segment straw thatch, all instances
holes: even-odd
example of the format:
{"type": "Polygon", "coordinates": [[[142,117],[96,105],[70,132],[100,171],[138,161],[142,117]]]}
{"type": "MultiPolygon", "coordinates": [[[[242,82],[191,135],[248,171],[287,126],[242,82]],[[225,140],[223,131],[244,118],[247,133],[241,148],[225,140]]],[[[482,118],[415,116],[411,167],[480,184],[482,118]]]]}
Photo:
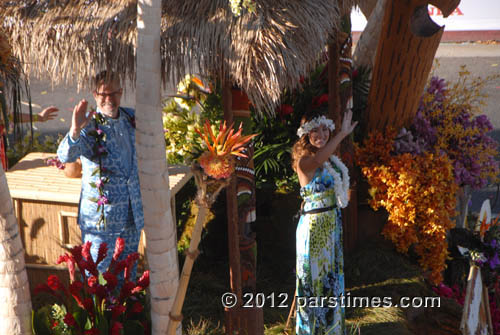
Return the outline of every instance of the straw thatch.
{"type": "MultiPolygon", "coordinates": [[[[246,91],[254,106],[260,110],[276,105],[283,89],[296,87],[301,76],[307,75],[330,38],[334,36],[340,20],[340,13],[351,7],[355,0],[257,0],[256,13],[245,12],[239,17],[235,17],[229,7],[229,0],[163,0],[162,42],[161,47],[163,76],[176,82],[187,73],[200,70],[204,75],[215,75],[229,79],[246,91]]],[[[49,76],[54,83],[76,80],[79,85],[88,86],[90,78],[97,72],[105,68],[116,71],[123,77],[135,82],[135,56],[137,25],[137,6],[135,0],[94,1],[90,0],[24,0],[20,1],[2,1],[0,8],[4,15],[3,26],[9,33],[14,45],[14,52],[24,64],[26,72],[39,76],[49,76]]]]}

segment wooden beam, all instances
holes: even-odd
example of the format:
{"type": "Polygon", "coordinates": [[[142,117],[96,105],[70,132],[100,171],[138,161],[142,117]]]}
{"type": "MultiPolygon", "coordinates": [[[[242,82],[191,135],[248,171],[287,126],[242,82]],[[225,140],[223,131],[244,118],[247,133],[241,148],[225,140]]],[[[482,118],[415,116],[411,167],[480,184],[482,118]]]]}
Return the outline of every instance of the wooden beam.
{"type": "MultiPolygon", "coordinates": [[[[230,281],[231,290],[237,297],[238,304],[231,309],[225,309],[226,313],[226,334],[232,334],[240,329],[241,325],[238,311],[240,310],[242,293],[241,282],[240,255],[239,244],[239,239],[238,218],[236,190],[236,179],[234,173],[226,190],[227,215],[228,221],[228,245],[229,259],[230,281]]],[[[222,86],[223,91],[222,96],[223,102],[224,118],[228,125],[233,123],[232,100],[231,85],[230,81],[224,79],[222,86]]]]}

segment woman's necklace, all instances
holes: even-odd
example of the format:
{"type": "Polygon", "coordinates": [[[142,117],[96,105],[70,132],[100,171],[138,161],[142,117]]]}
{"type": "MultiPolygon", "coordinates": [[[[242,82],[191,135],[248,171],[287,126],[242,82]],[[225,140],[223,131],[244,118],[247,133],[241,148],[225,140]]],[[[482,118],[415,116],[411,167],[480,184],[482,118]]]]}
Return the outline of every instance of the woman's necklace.
{"type": "Polygon", "coordinates": [[[334,180],[334,189],[338,207],[343,208],[347,207],[349,200],[349,189],[350,185],[348,169],[340,159],[336,155],[332,155],[323,165],[324,167],[333,178],[334,180]],[[332,163],[341,170],[342,176],[333,168],[332,163]]]}

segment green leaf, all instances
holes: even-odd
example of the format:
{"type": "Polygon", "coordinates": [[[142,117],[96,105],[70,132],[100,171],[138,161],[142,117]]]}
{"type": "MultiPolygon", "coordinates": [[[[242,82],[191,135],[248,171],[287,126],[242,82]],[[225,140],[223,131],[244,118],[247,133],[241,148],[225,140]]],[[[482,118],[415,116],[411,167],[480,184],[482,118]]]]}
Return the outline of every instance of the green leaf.
{"type": "Polygon", "coordinates": [[[108,334],[109,332],[109,326],[108,322],[105,317],[101,314],[98,313],[96,316],[96,326],[99,330],[100,334],[108,334]]]}
{"type": "Polygon", "coordinates": [[[90,197],[87,199],[93,202],[97,203],[98,199],[95,197],[90,197]]]}
{"type": "Polygon", "coordinates": [[[87,311],[84,310],[80,308],[75,312],[73,313],[72,314],[80,328],[83,328],[87,326],[88,323],[89,325],[90,320],[89,320],[87,311]]]}
{"type": "Polygon", "coordinates": [[[96,184],[93,182],[91,182],[89,183],[91,187],[96,188],[97,188],[96,184]]]}
{"type": "Polygon", "coordinates": [[[92,172],[91,176],[93,176],[99,172],[100,168],[99,166],[96,166],[92,172]]]}
{"type": "Polygon", "coordinates": [[[35,335],[51,335],[50,326],[51,328],[50,310],[51,306],[47,305],[37,310],[32,312],[32,330],[35,335]]]}

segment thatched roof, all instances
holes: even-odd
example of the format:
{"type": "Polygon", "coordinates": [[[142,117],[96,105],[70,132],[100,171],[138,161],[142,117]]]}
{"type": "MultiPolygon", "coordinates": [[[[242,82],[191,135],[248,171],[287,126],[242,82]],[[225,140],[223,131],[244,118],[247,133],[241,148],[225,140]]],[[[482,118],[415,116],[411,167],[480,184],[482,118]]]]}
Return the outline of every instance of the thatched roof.
{"type": "MultiPolygon", "coordinates": [[[[350,9],[354,0],[257,0],[256,14],[245,12],[239,17],[234,17],[230,9],[228,0],[163,0],[162,42],[161,46],[163,74],[164,79],[171,78],[175,83],[187,73],[196,70],[205,75],[223,75],[246,91],[254,105],[259,109],[275,106],[283,89],[297,87],[300,76],[306,76],[317,61],[318,57],[339,24],[340,9],[338,2],[350,9]]],[[[24,64],[26,72],[39,77],[48,77],[55,83],[76,80],[80,86],[88,86],[91,77],[104,68],[116,71],[124,78],[135,81],[136,14],[136,0],[115,0],[111,1],[85,0],[21,0],[1,2],[0,9],[4,15],[3,26],[10,35],[15,54],[24,64]]]]}

